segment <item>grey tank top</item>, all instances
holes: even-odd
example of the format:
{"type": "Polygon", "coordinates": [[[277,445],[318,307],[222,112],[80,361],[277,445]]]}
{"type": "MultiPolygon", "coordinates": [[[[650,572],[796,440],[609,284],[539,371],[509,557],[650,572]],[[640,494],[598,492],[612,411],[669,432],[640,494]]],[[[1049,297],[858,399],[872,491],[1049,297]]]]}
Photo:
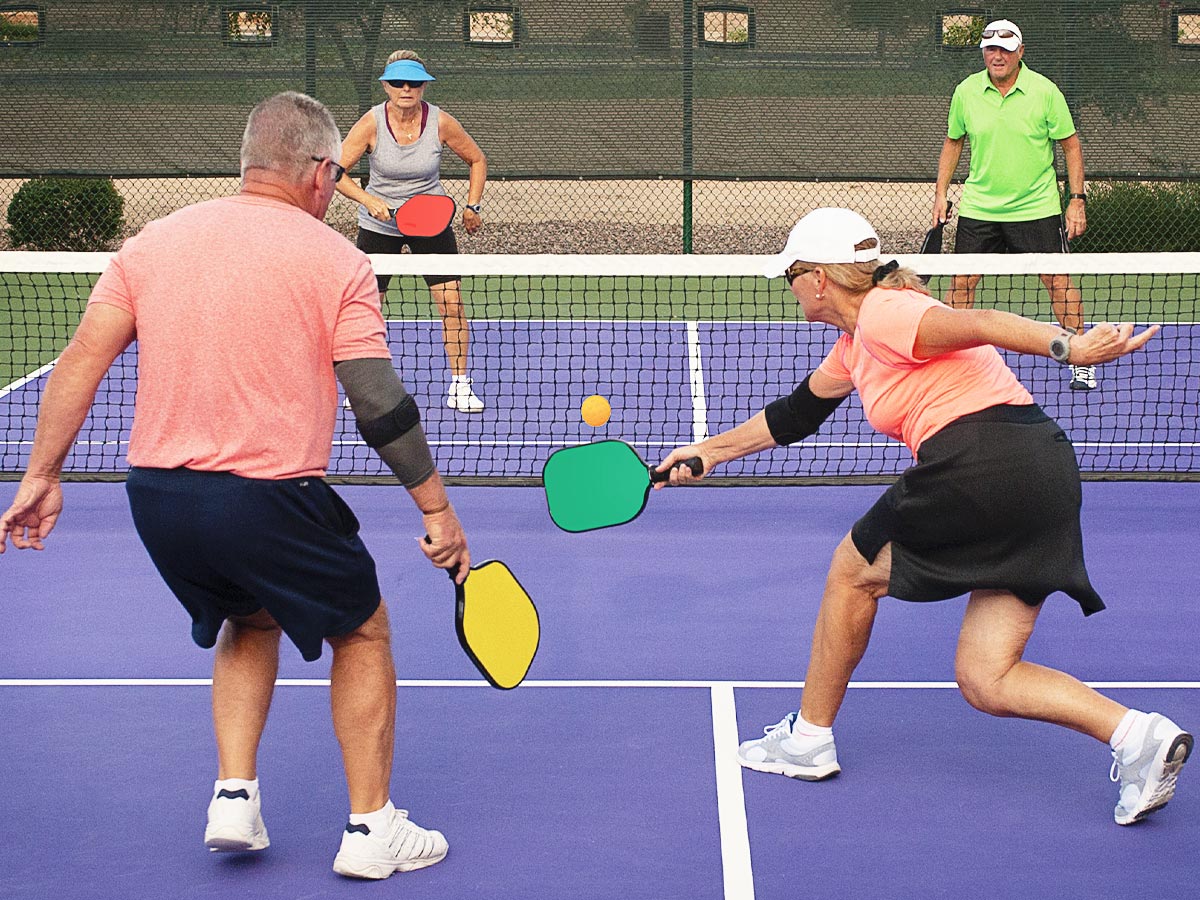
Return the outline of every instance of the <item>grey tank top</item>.
{"type": "MultiPolygon", "coordinates": [[[[374,152],[369,155],[369,182],[365,191],[384,200],[392,208],[399,207],[404,201],[418,194],[446,194],[439,176],[442,148],[438,126],[439,107],[425,103],[426,111],[425,125],[415,143],[403,146],[397,143],[387,121],[385,102],[372,109],[376,127],[376,144],[374,152]]],[[[394,236],[401,236],[393,222],[384,222],[370,216],[364,207],[360,206],[358,216],[359,227],[373,232],[394,236]]]]}

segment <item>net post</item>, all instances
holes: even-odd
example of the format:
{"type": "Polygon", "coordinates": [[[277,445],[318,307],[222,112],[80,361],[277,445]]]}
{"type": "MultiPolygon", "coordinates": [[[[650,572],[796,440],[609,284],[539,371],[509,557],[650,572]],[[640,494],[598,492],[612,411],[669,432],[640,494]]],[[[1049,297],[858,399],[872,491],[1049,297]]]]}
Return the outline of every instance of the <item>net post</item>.
{"type": "Polygon", "coordinates": [[[682,0],[682,22],[683,26],[682,47],[682,157],[683,181],[682,236],[684,254],[691,254],[693,250],[693,212],[692,201],[693,151],[694,45],[695,12],[693,0],[682,0]]]}

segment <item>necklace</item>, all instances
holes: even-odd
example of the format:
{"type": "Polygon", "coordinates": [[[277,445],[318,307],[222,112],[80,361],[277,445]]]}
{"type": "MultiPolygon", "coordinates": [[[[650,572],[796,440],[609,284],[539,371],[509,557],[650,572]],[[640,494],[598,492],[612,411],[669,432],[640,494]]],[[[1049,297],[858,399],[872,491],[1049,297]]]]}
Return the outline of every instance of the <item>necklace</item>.
{"type": "Polygon", "coordinates": [[[410,140],[416,138],[416,133],[419,128],[419,118],[415,119],[410,122],[405,122],[398,114],[393,120],[395,128],[402,136],[410,140]]]}

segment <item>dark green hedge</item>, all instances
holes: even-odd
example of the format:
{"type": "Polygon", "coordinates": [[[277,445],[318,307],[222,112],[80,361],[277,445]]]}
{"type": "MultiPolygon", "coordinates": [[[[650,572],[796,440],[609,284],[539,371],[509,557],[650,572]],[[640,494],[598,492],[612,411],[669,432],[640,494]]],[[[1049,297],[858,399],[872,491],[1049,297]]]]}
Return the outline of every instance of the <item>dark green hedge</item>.
{"type": "Polygon", "coordinates": [[[109,178],[75,178],[45,177],[28,180],[14,195],[7,212],[9,237],[15,247],[25,249],[86,251],[110,249],[112,244],[122,236],[124,228],[124,201],[109,178]]]}
{"type": "Polygon", "coordinates": [[[1088,189],[1087,218],[1088,226],[1084,234],[1071,243],[1074,252],[1200,252],[1200,182],[1110,182],[1090,185],[1088,189]]]}

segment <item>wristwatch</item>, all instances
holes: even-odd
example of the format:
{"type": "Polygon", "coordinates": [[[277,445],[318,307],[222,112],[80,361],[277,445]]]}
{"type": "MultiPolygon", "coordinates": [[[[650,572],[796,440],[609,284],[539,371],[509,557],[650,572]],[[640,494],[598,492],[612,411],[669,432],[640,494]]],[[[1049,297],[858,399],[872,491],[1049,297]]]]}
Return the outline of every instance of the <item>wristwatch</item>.
{"type": "Polygon", "coordinates": [[[464,204],[464,208],[472,211],[477,214],[481,214],[481,204],[464,204]]]}
{"type": "Polygon", "coordinates": [[[1077,193],[1068,193],[1068,200],[1078,199],[1082,200],[1086,205],[1087,199],[1087,194],[1083,192],[1077,193]]]}
{"type": "Polygon", "coordinates": [[[1049,346],[1050,356],[1059,363],[1065,364],[1069,361],[1071,334],[1061,334],[1052,339],[1049,346]]]}

